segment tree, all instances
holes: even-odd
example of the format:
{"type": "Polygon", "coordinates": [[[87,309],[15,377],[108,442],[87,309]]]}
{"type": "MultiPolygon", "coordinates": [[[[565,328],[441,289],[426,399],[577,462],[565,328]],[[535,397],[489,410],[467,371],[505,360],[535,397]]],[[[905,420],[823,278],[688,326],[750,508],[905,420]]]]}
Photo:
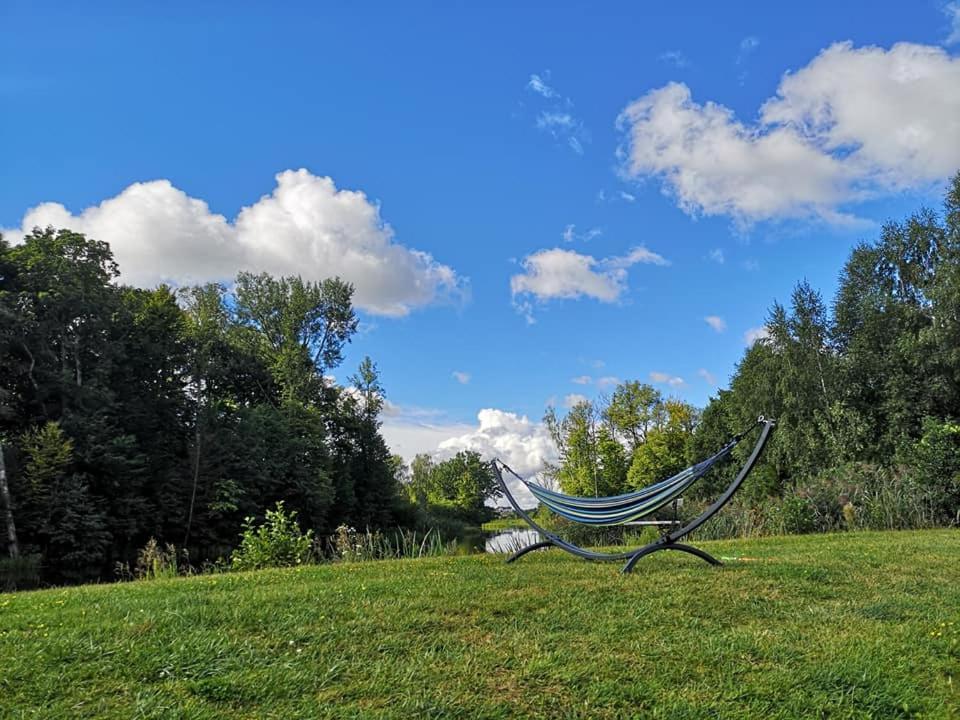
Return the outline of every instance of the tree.
{"type": "Polygon", "coordinates": [[[499,487],[488,463],[484,463],[479,453],[472,451],[461,451],[450,458],[435,463],[429,455],[419,454],[411,464],[411,482],[407,489],[411,499],[426,510],[453,510],[456,516],[473,524],[480,524],[492,514],[485,503],[499,495],[499,487]]]}
{"type": "Polygon", "coordinates": [[[554,467],[548,467],[548,472],[566,494],[585,496],[598,496],[600,492],[600,470],[597,446],[597,415],[593,404],[588,401],[582,401],[573,406],[563,419],[558,419],[553,408],[548,408],[544,421],[559,451],[559,464],[554,467]]]}
{"type": "Polygon", "coordinates": [[[342,360],[342,349],[356,330],[358,321],[352,307],[353,287],[337,278],[305,283],[300,277],[274,278],[268,275],[242,272],[238,275],[236,285],[236,316],[240,323],[258,332],[262,351],[285,399],[297,399],[303,402],[317,401],[322,397],[324,372],[337,366],[342,360]]]}
{"type": "Polygon", "coordinates": [[[617,386],[608,404],[602,413],[615,437],[624,438],[631,454],[644,442],[650,429],[657,427],[663,422],[663,399],[660,393],[650,385],[636,381],[627,381],[617,386]]]}
{"type": "Polygon", "coordinates": [[[644,442],[635,449],[627,476],[627,483],[631,488],[640,489],[678,473],[687,466],[688,449],[697,420],[697,410],[690,405],[678,400],[668,400],[661,406],[665,419],[660,426],[648,431],[644,442]]]}

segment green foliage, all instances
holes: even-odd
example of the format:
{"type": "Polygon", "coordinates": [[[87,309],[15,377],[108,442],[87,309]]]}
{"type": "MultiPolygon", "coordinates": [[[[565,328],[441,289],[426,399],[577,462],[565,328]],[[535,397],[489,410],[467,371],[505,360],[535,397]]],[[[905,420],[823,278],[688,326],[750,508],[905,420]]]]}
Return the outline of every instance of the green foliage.
{"type": "MultiPolygon", "coordinates": [[[[932,523],[960,523],[960,454],[956,421],[960,414],[960,212],[960,173],[950,183],[942,215],[923,209],[902,222],[887,222],[876,241],[862,243],[853,249],[842,271],[837,292],[830,309],[806,282],[798,283],[788,305],[774,303],[766,322],[768,336],[748,349],[737,368],[729,390],[720,391],[704,411],[690,446],[693,457],[703,456],[723,438],[746,427],[759,413],[777,418],[778,426],[759,467],[743,492],[760,511],[768,500],[785,504],[780,520],[772,519],[772,525],[800,529],[810,527],[808,513],[801,506],[808,500],[813,503],[814,527],[824,529],[844,524],[871,527],[921,527],[932,523]],[[816,495],[827,490],[823,476],[859,463],[877,468],[843,491],[851,499],[845,513],[837,505],[824,515],[816,495]]],[[[694,489],[701,498],[725,485],[747,448],[737,449],[733,462],[694,489]]]]}
{"type": "Polygon", "coordinates": [[[287,567],[299,565],[309,562],[313,556],[313,531],[302,532],[296,518],[296,511],[285,512],[283,502],[279,500],[273,510],[266,510],[264,523],[255,526],[253,517],[246,518],[239,547],[231,555],[231,565],[234,570],[249,570],[273,567],[287,567]]]}
{"type": "Polygon", "coordinates": [[[453,510],[453,517],[478,526],[489,519],[491,512],[485,503],[499,494],[499,487],[488,463],[484,462],[479,454],[473,451],[461,451],[452,457],[436,463],[427,455],[418,455],[411,464],[411,477],[406,489],[409,499],[427,512],[435,514],[444,509],[453,510]]]}
{"type": "Polygon", "coordinates": [[[671,476],[688,465],[689,448],[699,415],[692,406],[675,399],[665,399],[651,386],[634,381],[628,381],[618,386],[609,401],[577,403],[563,418],[558,418],[554,410],[548,409],[544,421],[559,450],[560,460],[557,466],[548,469],[551,476],[567,494],[583,496],[603,496],[617,494],[648,485],[671,476]]]}
{"type": "Polygon", "coordinates": [[[798,495],[790,495],[783,498],[776,511],[780,529],[789,534],[801,534],[813,532],[816,528],[814,504],[809,497],[798,495]]]}
{"type": "Polygon", "coordinates": [[[626,480],[629,487],[639,489],[669,477],[683,470],[688,464],[688,448],[696,422],[697,414],[692,406],[675,400],[669,400],[662,404],[662,411],[665,416],[658,425],[647,431],[644,442],[636,447],[626,480]]]}
{"type": "Polygon", "coordinates": [[[413,521],[411,508],[398,495],[398,467],[378,430],[384,394],[373,360],[365,359],[356,378],[359,395],[350,394],[324,377],[342,361],[343,349],[357,328],[350,285],[334,278],[313,284],[299,279],[241,274],[232,295],[218,283],[173,291],[164,285],[150,291],[115,284],[119,271],[107,245],[71,231],[49,229],[32,231],[16,248],[0,240],[0,413],[0,436],[16,440],[6,445],[9,487],[19,542],[26,553],[41,553],[44,582],[62,582],[109,577],[113,567],[130,567],[149,538],[181,544],[198,565],[229,554],[246,516],[260,516],[277,498],[286,502],[308,529],[325,534],[341,523],[380,528],[413,521]]]}
{"type": "Polygon", "coordinates": [[[905,453],[914,470],[917,482],[929,492],[932,500],[945,521],[960,522],[960,424],[948,422],[941,423],[932,418],[927,418],[924,423],[922,436],[912,448],[905,453]]]}

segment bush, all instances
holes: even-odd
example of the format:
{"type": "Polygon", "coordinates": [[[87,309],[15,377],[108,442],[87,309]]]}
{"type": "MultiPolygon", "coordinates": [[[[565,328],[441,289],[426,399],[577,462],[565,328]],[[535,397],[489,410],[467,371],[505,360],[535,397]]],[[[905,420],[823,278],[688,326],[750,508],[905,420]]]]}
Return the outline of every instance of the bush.
{"type": "Polygon", "coordinates": [[[960,424],[947,422],[942,423],[928,417],[924,422],[922,438],[906,454],[906,460],[914,469],[915,481],[927,491],[942,521],[954,523],[960,522],[960,424]]]}
{"type": "Polygon", "coordinates": [[[274,567],[286,567],[304,564],[313,558],[313,530],[302,533],[296,518],[296,511],[286,512],[283,507],[283,501],[278,501],[274,510],[267,510],[264,523],[258,526],[254,526],[254,518],[247,517],[244,523],[240,546],[231,555],[231,567],[236,570],[247,570],[274,567]]]}
{"type": "Polygon", "coordinates": [[[795,494],[783,498],[777,512],[777,519],[779,523],[779,530],[786,534],[803,534],[812,532],[816,530],[816,508],[810,497],[805,495],[795,494]]]}

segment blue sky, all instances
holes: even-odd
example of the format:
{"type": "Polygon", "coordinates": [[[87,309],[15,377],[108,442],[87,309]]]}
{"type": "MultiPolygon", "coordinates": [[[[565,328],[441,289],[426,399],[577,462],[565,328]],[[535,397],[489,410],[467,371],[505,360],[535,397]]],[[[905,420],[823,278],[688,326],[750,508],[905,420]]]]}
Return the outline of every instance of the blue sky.
{"type": "Polygon", "coordinates": [[[0,228],[14,241],[33,224],[68,224],[114,244],[126,281],[147,284],[229,278],[238,267],[319,277],[339,273],[356,283],[364,328],[336,375],[343,380],[366,353],[377,360],[391,405],[384,424],[388,439],[401,452],[465,446],[505,454],[529,470],[550,453],[538,423],[546,404],[602,391],[613,378],[643,380],[701,406],[726,380],[774,298],[784,300],[802,277],[829,296],[851,244],[877,235],[879,224],[924,204],[938,206],[945,179],[960,167],[960,6],[956,3],[566,3],[284,3],[48,3],[6,1],[0,7],[0,228]]]}

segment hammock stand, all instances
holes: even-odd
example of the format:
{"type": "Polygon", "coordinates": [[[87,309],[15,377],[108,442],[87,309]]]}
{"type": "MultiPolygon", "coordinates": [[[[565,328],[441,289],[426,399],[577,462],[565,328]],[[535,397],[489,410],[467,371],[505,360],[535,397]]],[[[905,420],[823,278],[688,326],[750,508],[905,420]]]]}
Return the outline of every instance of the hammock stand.
{"type": "Polygon", "coordinates": [[[760,416],[755,424],[736,436],[714,455],[672,477],[636,492],[610,498],[579,498],[556,493],[524,480],[503,462],[497,459],[491,461],[491,467],[503,493],[519,516],[544,539],[522,548],[511,555],[506,562],[511,563],[528,553],[541,548],[556,547],[581,558],[596,561],[626,561],[622,569],[622,573],[630,573],[641,558],[661,550],[674,550],[691,554],[713,565],[722,565],[719,560],[699,548],[679,542],[710,519],[730,501],[754,467],[775,425],[774,421],[760,416]],[[605,553],[588,550],[568,542],[541,527],[520,507],[503,478],[503,471],[508,472],[527,486],[536,497],[568,519],[594,525],[611,525],[622,524],[653,512],[675,498],[719,461],[728,456],[733,449],[744,437],[758,427],[763,427],[752,452],[734,479],[719,498],[698,516],[686,524],[663,535],[659,539],[639,548],[623,552],[605,553]]]}

